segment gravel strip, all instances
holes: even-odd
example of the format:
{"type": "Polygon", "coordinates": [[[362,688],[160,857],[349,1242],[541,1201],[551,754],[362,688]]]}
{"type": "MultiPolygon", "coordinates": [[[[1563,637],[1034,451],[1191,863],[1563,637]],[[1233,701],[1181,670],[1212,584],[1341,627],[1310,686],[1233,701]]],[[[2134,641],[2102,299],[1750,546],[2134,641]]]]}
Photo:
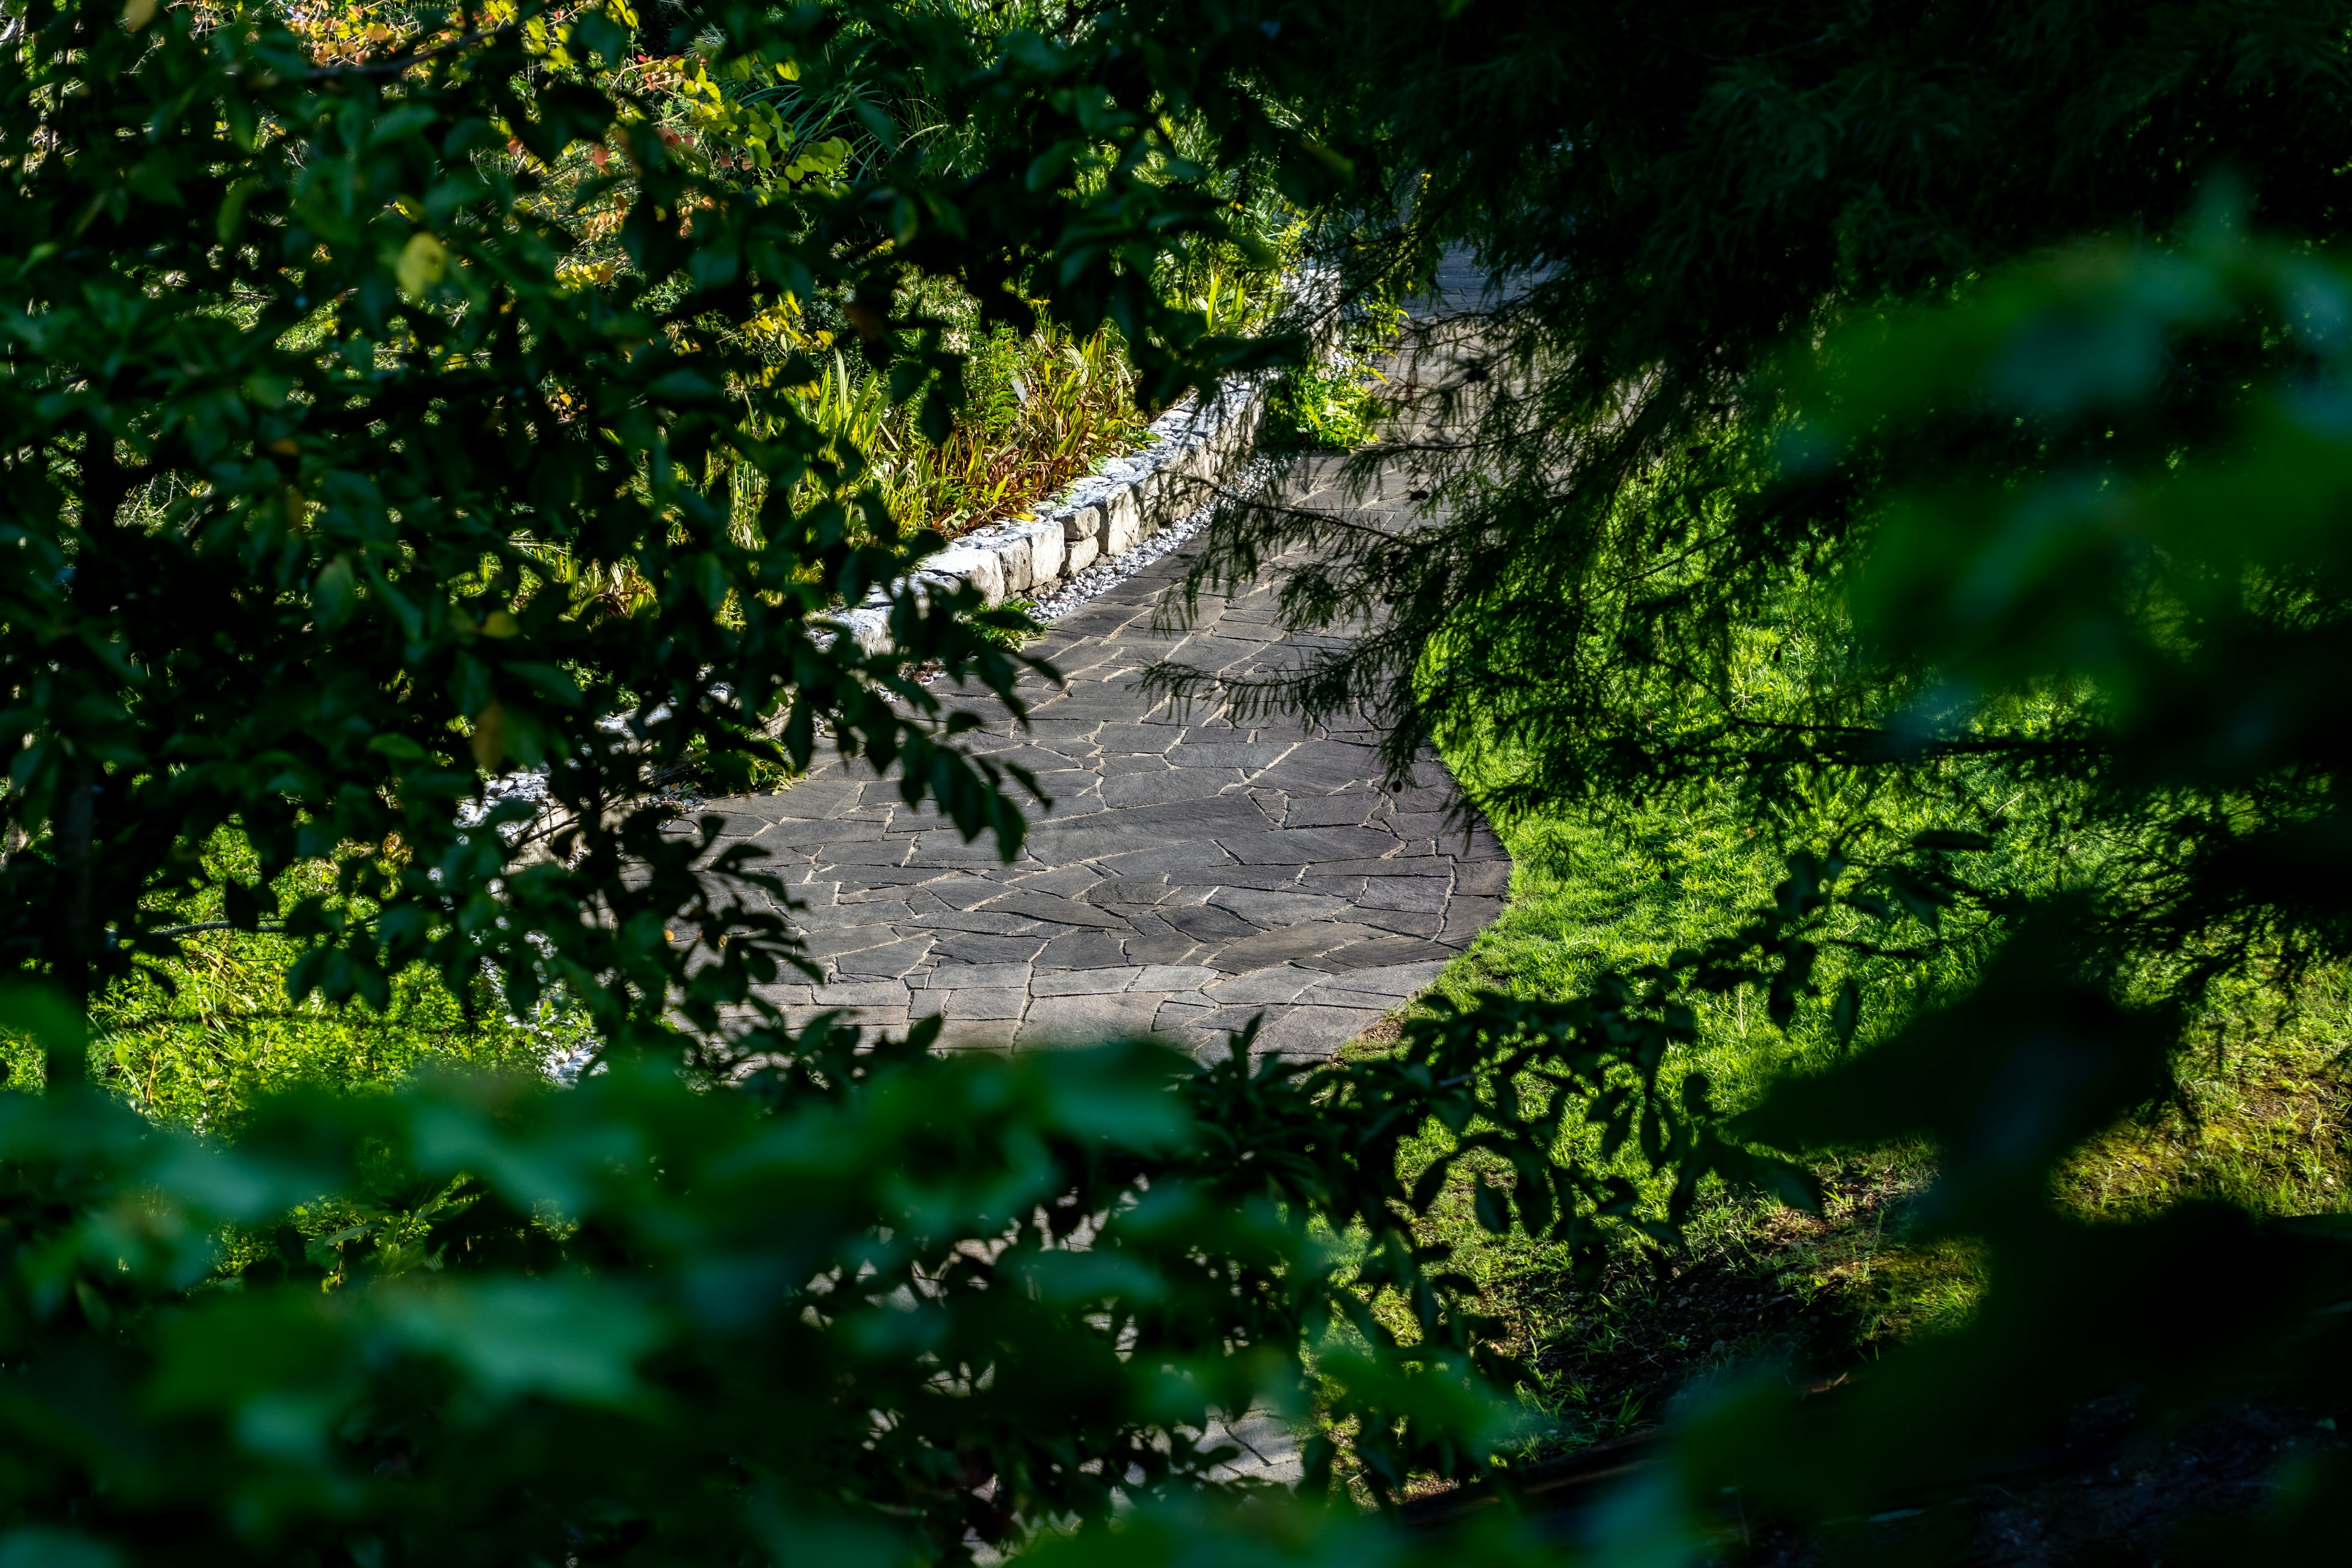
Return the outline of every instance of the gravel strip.
{"type": "MultiPolygon", "coordinates": [[[[1183,547],[1205,530],[1216,508],[1213,502],[1171,523],[1128,551],[1081,572],[1064,587],[1029,606],[1028,615],[1041,625],[1048,625],[1102,593],[1183,547]]],[[[1272,478],[1276,466],[1271,459],[1261,458],[1255,459],[1236,476],[1235,489],[1254,488],[1272,478]]]]}

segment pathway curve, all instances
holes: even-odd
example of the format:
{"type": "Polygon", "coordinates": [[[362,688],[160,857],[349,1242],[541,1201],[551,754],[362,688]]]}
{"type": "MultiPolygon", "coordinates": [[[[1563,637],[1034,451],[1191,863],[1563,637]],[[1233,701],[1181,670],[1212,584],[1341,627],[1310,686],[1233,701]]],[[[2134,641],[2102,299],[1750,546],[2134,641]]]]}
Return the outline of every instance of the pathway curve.
{"type": "MultiPolygon", "coordinates": [[[[1195,1050],[1223,1050],[1228,1034],[1263,1012],[1259,1048],[1301,1058],[1323,1058],[1428,984],[1499,910],[1510,865],[1491,831],[1447,827],[1454,786],[1433,760],[1399,794],[1381,789],[1376,735],[1367,723],[1307,731],[1286,717],[1244,724],[1199,704],[1188,714],[1138,689],[1140,672],[1163,656],[1234,677],[1270,670],[1293,654],[1276,621],[1274,562],[1263,581],[1229,596],[1204,595],[1188,630],[1155,631],[1154,609],[1188,563],[1187,547],[1069,612],[1034,646],[1066,676],[1062,689],[1031,678],[1032,726],[1022,733],[991,703],[964,702],[992,717],[974,747],[1033,769],[1055,805],[1035,817],[1024,855],[1003,865],[988,837],[969,844],[930,807],[908,809],[887,781],[829,758],[784,792],[715,802],[731,837],[758,844],[807,907],[794,914],[827,980],[765,988],[795,1025],[826,1008],[893,1030],[940,1013],[946,1046],[1045,1046],[1150,1032],[1195,1050]]],[[[1335,490],[1307,495],[1304,504],[1339,504],[1335,490]]]]}
{"type": "Polygon", "coordinates": [[[1204,1048],[1263,1011],[1260,1047],[1296,1057],[1324,1056],[1429,984],[1499,909],[1509,864],[1489,831],[1447,832],[1453,785],[1433,761],[1402,794],[1380,789],[1375,734],[1365,725],[1304,731],[1293,719],[1239,725],[1199,706],[1189,715],[1137,689],[1141,670],[1163,656],[1235,676],[1257,672],[1283,657],[1271,588],[1262,583],[1230,597],[1204,596],[1192,628],[1173,635],[1151,627],[1160,592],[1183,571],[1181,551],[1066,615],[1036,647],[1068,678],[1065,689],[1031,680],[1032,725],[1025,735],[998,715],[975,747],[1034,769],[1055,805],[1035,819],[1023,856],[1003,865],[990,838],[968,844],[930,808],[906,807],[891,781],[862,776],[830,758],[787,791],[717,802],[731,837],[757,843],[807,907],[795,914],[828,981],[767,988],[795,1023],[826,1007],[890,1029],[943,1013],[943,1044],[1024,1047],[1148,1031],[1204,1048]]]}

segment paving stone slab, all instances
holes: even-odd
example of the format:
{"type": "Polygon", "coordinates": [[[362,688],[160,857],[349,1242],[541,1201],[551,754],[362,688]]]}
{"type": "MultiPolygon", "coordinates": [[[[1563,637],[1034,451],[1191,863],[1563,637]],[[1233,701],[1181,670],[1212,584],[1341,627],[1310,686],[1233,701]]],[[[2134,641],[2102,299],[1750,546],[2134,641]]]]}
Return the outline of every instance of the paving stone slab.
{"type": "Polygon", "coordinates": [[[936,943],[936,952],[944,962],[983,964],[1012,963],[1025,965],[1034,961],[1050,937],[1041,930],[1025,935],[1009,936],[965,932],[941,933],[936,943]]]}
{"type": "Polygon", "coordinates": [[[907,975],[930,956],[933,944],[928,937],[917,937],[891,942],[874,948],[845,953],[834,960],[835,973],[845,980],[863,977],[896,978],[907,975]]]}
{"type": "Polygon", "coordinates": [[[1320,972],[1287,965],[1247,972],[1206,987],[1203,994],[1220,1005],[1285,1004],[1296,1001],[1307,990],[1328,977],[1320,972]]]}
{"type": "Polygon", "coordinates": [[[1034,976],[1029,988],[1033,997],[1118,994],[1129,990],[1143,971],[1142,966],[1122,965],[1091,969],[1076,969],[1062,971],[1042,970],[1034,976]]]}
{"type": "Polygon", "coordinates": [[[1367,1005],[1366,998],[1385,997],[1392,1003],[1415,995],[1433,983],[1450,958],[1358,970],[1339,975],[1321,978],[1303,994],[1308,1000],[1326,1000],[1340,1005],[1367,1005]]]}
{"type": "Polygon", "coordinates": [[[1156,963],[1145,966],[1129,988],[1136,991],[1186,992],[1198,990],[1219,982],[1223,978],[1223,971],[1204,965],[1156,963]]]}
{"type": "Polygon", "coordinates": [[[958,964],[943,963],[917,977],[913,983],[926,989],[947,989],[978,987],[1026,989],[1031,983],[1032,970],[1028,964],[958,964]]]}
{"type": "Polygon", "coordinates": [[[946,1018],[1016,1022],[1023,1016],[1031,1002],[1026,988],[989,988],[956,990],[949,993],[943,1011],[946,1018]]]}
{"type": "Polygon", "coordinates": [[[1510,872],[1505,852],[1432,760],[1402,792],[1383,791],[1376,728],[1352,720],[1311,731],[1285,717],[1245,717],[1201,702],[1187,710],[1140,690],[1140,673],[1163,654],[1235,677],[1286,666],[1331,639],[1282,639],[1274,595],[1284,563],[1274,563],[1265,581],[1221,596],[1204,592],[1191,631],[1156,628],[1162,595],[1189,565],[1181,550],[1070,613],[1032,647],[1067,676],[1066,689],[1030,677],[1022,691],[1034,719],[1025,733],[994,705],[947,689],[944,700],[982,717],[974,749],[1039,770],[1055,806],[1034,816],[1025,851],[1008,867],[989,840],[968,842],[932,808],[908,808],[887,780],[831,757],[782,792],[714,803],[730,840],[769,850],[802,907],[791,914],[827,969],[820,986],[786,979],[761,993],[803,1019],[827,1007],[890,1029],[938,1015],[943,1047],[1043,1047],[1150,1033],[1205,1055],[1223,1053],[1234,1032],[1259,1021],[1256,1050],[1308,1059],[1324,1057],[1425,986],[1497,911],[1510,872]]]}

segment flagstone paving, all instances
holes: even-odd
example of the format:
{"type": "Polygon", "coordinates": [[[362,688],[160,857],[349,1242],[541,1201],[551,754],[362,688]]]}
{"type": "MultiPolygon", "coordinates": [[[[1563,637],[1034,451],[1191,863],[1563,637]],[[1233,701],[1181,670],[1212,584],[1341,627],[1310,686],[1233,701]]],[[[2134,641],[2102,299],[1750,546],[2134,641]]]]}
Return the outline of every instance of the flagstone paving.
{"type": "Polygon", "coordinates": [[[1381,789],[1374,730],[1360,722],[1307,731],[1286,716],[1241,722],[1201,704],[1189,713],[1138,689],[1142,669],[1163,656],[1236,677],[1264,671],[1290,658],[1267,582],[1223,598],[1204,594],[1189,629],[1154,630],[1154,607],[1187,563],[1181,551],[1065,616],[1037,645],[1068,684],[1026,683],[1033,721],[1024,732],[991,704],[969,704],[992,719],[973,748],[1033,769],[1054,805],[1036,815],[1022,856],[1004,865],[989,837],[968,843],[931,808],[908,808],[895,784],[830,758],[783,792],[714,802],[730,837],[761,846],[803,907],[793,912],[825,981],[766,988],[796,1024],[829,1008],[892,1030],[937,1013],[945,1045],[1027,1047],[1150,1032],[1193,1049],[1223,1049],[1229,1033],[1263,1013],[1258,1048],[1299,1058],[1324,1057],[1429,984],[1500,909],[1510,865],[1483,821],[1463,828],[1451,780],[1433,759],[1398,793],[1381,789]]]}
{"type": "MultiPolygon", "coordinates": [[[[717,802],[730,835],[764,847],[803,906],[792,913],[825,973],[823,983],[767,987],[795,1025],[830,1008],[893,1031],[939,1014],[944,1045],[1023,1048],[1150,1032],[1197,1051],[1223,1051],[1232,1032],[1263,1014],[1257,1048],[1299,1058],[1323,1058],[1427,985],[1499,910],[1510,871],[1506,853],[1482,820],[1457,813],[1458,792],[1433,758],[1399,792],[1381,788],[1376,731],[1364,721],[1307,729],[1286,716],[1243,721],[1211,705],[1186,710],[1139,689],[1141,672],[1163,657],[1233,678],[1265,673],[1295,661],[1310,644],[1283,635],[1275,600],[1284,562],[1272,561],[1260,582],[1226,596],[1203,594],[1188,626],[1155,628],[1162,592],[1181,577],[1197,541],[1066,614],[1033,647],[1061,670],[1067,686],[1025,682],[1033,722],[1023,731],[992,702],[964,700],[989,720],[973,748],[1032,769],[1051,798],[1014,862],[1001,863],[992,838],[968,843],[932,809],[905,806],[896,783],[830,758],[784,792],[717,802]]],[[[1351,501],[1329,488],[1290,496],[1295,505],[1341,507],[1393,526],[1409,526],[1405,495],[1351,501]]]]}

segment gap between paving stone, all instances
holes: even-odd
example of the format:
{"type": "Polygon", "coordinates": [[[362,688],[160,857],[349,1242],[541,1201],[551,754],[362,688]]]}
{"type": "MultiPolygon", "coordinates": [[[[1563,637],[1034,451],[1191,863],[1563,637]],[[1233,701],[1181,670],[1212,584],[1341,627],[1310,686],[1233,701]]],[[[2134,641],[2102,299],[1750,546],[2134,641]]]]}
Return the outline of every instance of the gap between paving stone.
{"type": "MultiPolygon", "coordinates": [[[[988,720],[972,748],[1034,769],[1054,806],[1035,813],[1023,855],[1004,865],[989,838],[969,843],[930,806],[908,808],[896,787],[828,758],[783,792],[709,803],[730,819],[726,841],[756,844],[805,907],[793,913],[826,981],[762,988],[795,1025],[829,1008],[890,1031],[939,1014],[947,1047],[1047,1047],[1150,1033],[1202,1054],[1223,1051],[1230,1033],[1263,1013],[1259,1050],[1320,1059],[1427,985],[1500,909],[1510,865],[1486,826],[1447,830],[1457,792],[1438,762],[1426,761],[1401,793],[1379,788],[1378,733],[1369,722],[1335,723],[1311,732],[1282,715],[1241,723],[1198,704],[1190,714],[1138,689],[1141,671],[1163,656],[1235,678],[1266,674],[1294,657],[1276,617],[1277,561],[1261,582],[1225,596],[1204,594],[1192,626],[1155,632],[1153,612],[1191,552],[1180,549],[1063,615],[1034,647],[1064,672],[1066,689],[1028,679],[1032,726],[1024,733],[992,700],[950,698],[988,720]]],[[[1337,493],[1313,492],[1305,503],[1339,504],[1337,493]]]]}

